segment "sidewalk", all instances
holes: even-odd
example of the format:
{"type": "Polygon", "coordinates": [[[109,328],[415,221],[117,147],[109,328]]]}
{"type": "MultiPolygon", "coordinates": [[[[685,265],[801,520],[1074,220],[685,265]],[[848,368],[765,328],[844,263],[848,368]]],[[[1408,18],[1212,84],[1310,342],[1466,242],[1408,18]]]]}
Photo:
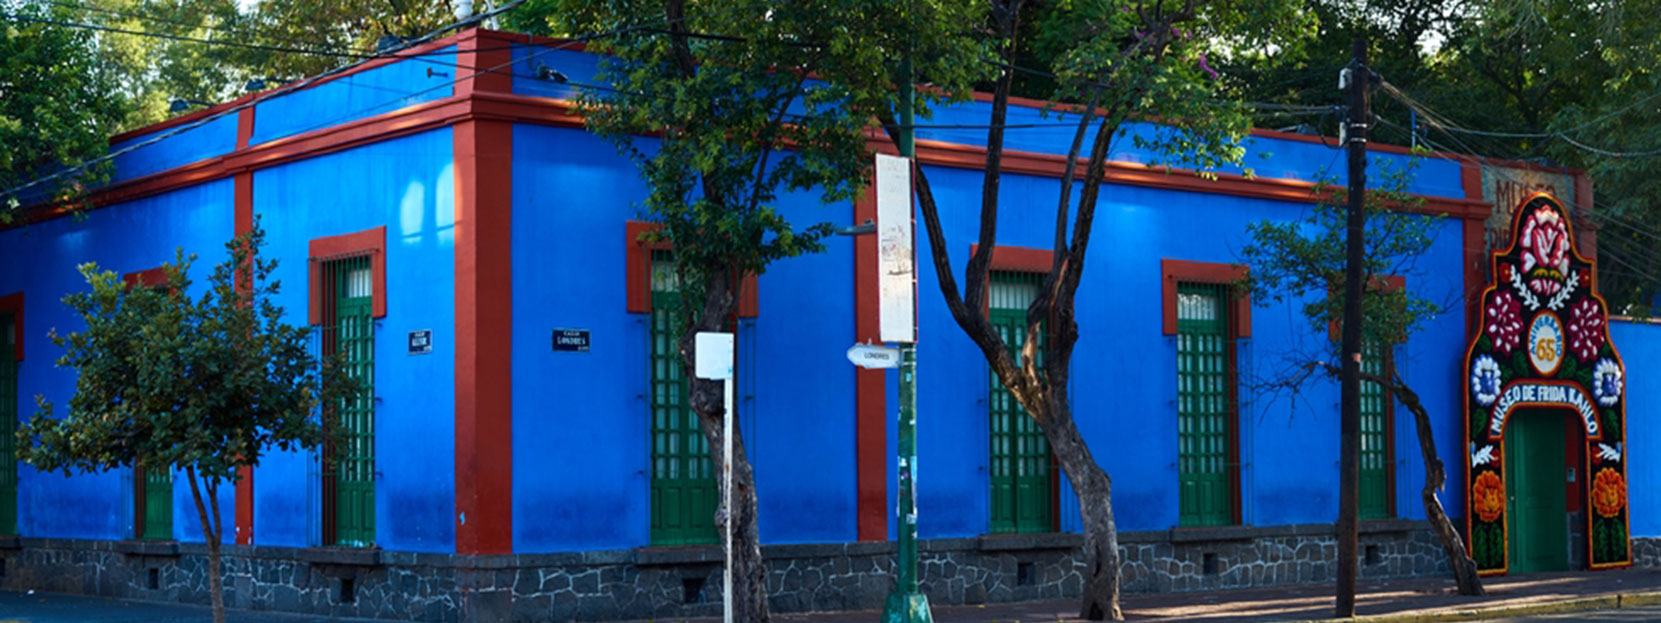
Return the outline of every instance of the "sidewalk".
{"type": "MultiPolygon", "coordinates": [[[[1489,595],[1473,598],[1454,595],[1451,578],[1363,582],[1358,585],[1357,618],[1345,621],[1385,623],[1416,623],[1486,619],[1552,612],[1567,612],[1661,603],[1661,570],[1623,569],[1610,571],[1537,574],[1518,577],[1484,578],[1489,595]]],[[[1124,596],[1121,603],[1127,620],[1147,622],[1200,621],[1206,623],[1256,623],[1331,619],[1334,605],[1333,584],[1208,592],[1124,596]]],[[[944,623],[1027,623],[1077,620],[1076,601],[976,606],[937,606],[933,611],[935,620],[944,623]]],[[[774,616],[775,621],[794,623],[874,623],[880,620],[880,611],[774,616]]]]}
{"type": "MultiPolygon", "coordinates": [[[[1661,570],[1631,569],[1596,572],[1572,572],[1486,579],[1489,595],[1475,599],[1453,595],[1450,578],[1365,582],[1359,586],[1357,623],[1428,623],[1438,621],[1474,620],[1554,612],[1567,612],[1661,603],[1661,570]]],[[[1126,596],[1122,601],[1127,620],[1147,622],[1200,621],[1206,623],[1252,623],[1330,619],[1333,606],[1332,584],[1310,586],[1209,592],[1126,596]]],[[[205,606],[123,601],[96,597],[0,592],[0,623],[122,623],[133,621],[164,623],[206,623],[211,619],[205,606]]],[[[1044,623],[1075,619],[1077,603],[1069,601],[975,606],[942,606],[934,608],[934,619],[943,623],[1044,623]]],[[[774,620],[783,623],[876,623],[881,619],[878,610],[834,613],[774,615],[774,620]]],[[[317,623],[342,620],[322,616],[232,610],[229,620],[235,623],[317,623]]],[[[652,623],[664,623],[684,619],[658,619],[652,623]]],[[[701,617],[690,621],[720,621],[701,617]]]]}

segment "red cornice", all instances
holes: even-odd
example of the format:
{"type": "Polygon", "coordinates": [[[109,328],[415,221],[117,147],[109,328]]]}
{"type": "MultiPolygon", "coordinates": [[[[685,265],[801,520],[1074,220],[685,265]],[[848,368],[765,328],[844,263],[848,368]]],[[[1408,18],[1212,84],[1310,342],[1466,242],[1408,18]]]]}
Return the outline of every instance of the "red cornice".
{"type": "MultiPolygon", "coordinates": [[[[94,205],[120,203],[249,171],[466,121],[495,119],[567,127],[583,127],[583,118],[570,102],[559,99],[477,90],[469,96],[430,101],[318,131],[276,140],[158,173],[114,184],[92,195],[94,205]]],[[[1193,171],[1149,166],[1130,162],[1109,162],[1105,181],[1109,183],[1303,203],[1317,202],[1314,183],[1301,180],[1251,177],[1226,172],[1204,177],[1193,171]]],[[[918,142],[918,158],[923,164],[977,170],[984,169],[985,147],[924,140],[918,142]]],[[[1007,172],[1058,178],[1064,173],[1066,156],[1005,150],[1002,169],[1007,172]]],[[[1418,212],[1467,219],[1485,219],[1490,212],[1489,205],[1479,199],[1424,196],[1425,204],[1418,212]]],[[[874,132],[867,142],[873,151],[892,152],[894,148],[885,138],[874,132]]],[[[24,223],[61,216],[66,210],[41,211],[24,223]]],[[[1082,175],[1085,167],[1079,166],[1074,175],[1082,175]]]]}

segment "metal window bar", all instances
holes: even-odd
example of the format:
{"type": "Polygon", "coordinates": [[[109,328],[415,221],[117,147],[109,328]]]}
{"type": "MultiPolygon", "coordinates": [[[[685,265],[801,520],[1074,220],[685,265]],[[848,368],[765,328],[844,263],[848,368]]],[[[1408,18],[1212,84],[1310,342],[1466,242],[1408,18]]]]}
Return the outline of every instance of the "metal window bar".
{"type": "MultiPolygon", "coordinates": [[[[1050,532],[1054,530],[1055,462],[1042,430],[989,370],[989,466],[991,490],[991,533],[1027,533],[1050,532]]],[[[1037,296],[1044,274],[995,271],[990,276],[988,316],[1003,342],[1019,364],[1023,364],[1020,349],[1026,338],[1027,309],[1037,296]]],[[[1038,356],[1043,357],[1043,334],[1039,332],[1038,356]]]]}
{"type": "Polygon", "coordinates": [[[372,257],[366,253],[324,261],[322,273],[322,355],[340,356],[348,374],[364,382],[364,393],[335,405],[328,417],[337,434],[325,450],[328,456],[324,470],[325,544],[353,547],[367,547],[375,542],[374,482],[375,478],[374,433],[374,341],[372,257]]]}
{"type": "Polygon", "coordinates": [[[15,326],[13,317],[9,314],[0,314],[0,534],[16,534],[17,494],[17,472],[15,431],[18,423],[17,363],[15,359],[15,326]]]}
{"type": "Polygon", "coordinates": [[[1233,345],[1228,329],[1229,289],[1225,284],[1179,284],[1177,296],[1178,421],[1179,435],[1179,523],[1185,526],[1227,525],[1233,522],[1229,420],[1231,416],[1232,364],[1227,350],[1233,345]]]}
{"type": "Polygon", "coordinates": [[[677,342],[687,315],[671,250],[654,250],[651,257],[649,357],[649,404],[651,423],[651,543],[658,545],[710,544],[718,541],[714,521],[719,495],[708,444],[689,401],[689,381],[685,377],[677,342]]]}
{"type": "MultiPolygon", "coordinates": [[[[1390,399],[1380,384],[1363,380],[1360,384],[1361,393],[1360,410],[1360,479],[1359,483],[1360,515],[1362,519],[1387,519],[1391,514],[1390,467],[1390,399]]],[[[1378,375],[1384,375],[1388,346],[1375,339],[1368,339],[1363,342],[1362,372],[1378,375]]]]}

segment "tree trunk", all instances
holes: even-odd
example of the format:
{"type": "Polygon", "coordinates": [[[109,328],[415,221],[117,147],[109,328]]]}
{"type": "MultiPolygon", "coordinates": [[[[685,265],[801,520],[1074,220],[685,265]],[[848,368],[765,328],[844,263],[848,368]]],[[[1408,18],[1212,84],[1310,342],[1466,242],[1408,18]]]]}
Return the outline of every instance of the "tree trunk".
{"type": "Polygon", "coordinates": [[[1116,528],[1111,501],[1111,479],[1095,460],[1077,429],[1070,412],[1065,406],[1053,407],[1051,415],[1041,427],[1057,460],[1079,498],[1084,534],[1083,554],[1086,567],[1079,617],[1092,620],[1123,620],[1119,602],[1119,572],[1120,566],[1116,528]]]}
{"type": "Polygon", "coordinates": [[[1444,465],[1437,455],[1429,415],[1416,393],[1394,376],[1393,368],[1390,372],[1395,382],[1384,383],[1396,398],[1413,413],[1422,457],[1425,466],[1426,476],[1421,494],[1427,518],[1440,540],[1454,576],[1459,594],[1470,596],[1485,595],[1485,590],[1479,578],[1474,560],[1469,556],[1465,544],[1446,514],[1436,494],[1446,481],[1444,465]]]}
{"type": "MultiPolygon", "coordinates": [[[[741,432],[735,420],[733,428],[732,509],[719,508],[715,524],[718,531],[724,531],[727,521],[733,522],[733,593],[723,598],[732,600],[734,620],[749,623],[766,623],[770,617],[765,580],[768,572],[760,550],[758,523],[758,505],[752,465],[748,462],[741,432]]],[[[690,406],[697,415],[701,431],[708,443],[713,468],[718,480],[724,472],[723,437],[724,398],[722,381],[697,379],[695,373],[695,334],[700,331],[722,331],[737,309],[736,271],[716,270],[709,273],[705,287],[703,309],[693,310],[695,316],[679,340],[685,375],[690,381],[690,406]]],[[[727,499],[725,488],[718,489],[722,504],[727,499]]]]}
{"type": "Polygon", "coordinates": [[[187,477],[201,524],[208,551],[208,561],[209,591],[212,608],[213,623],[226,623],[226,614],[222,591],[221,564],[220,551],[222,534],[217,493],[218,486],[216,481],[210,481],[200,486],[194,467],[186,467],[187,477]],[[208,501],[205,508],[202,489],[206,489],[208,501]],[[209,508],[213,509],[210,515],[209,508]]]}

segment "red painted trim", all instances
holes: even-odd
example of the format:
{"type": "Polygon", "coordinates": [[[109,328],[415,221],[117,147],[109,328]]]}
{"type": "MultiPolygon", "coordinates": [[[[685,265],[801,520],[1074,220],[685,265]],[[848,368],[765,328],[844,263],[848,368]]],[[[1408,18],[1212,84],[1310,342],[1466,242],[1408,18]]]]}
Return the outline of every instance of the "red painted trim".
{"type": "Polygon", "coordinates": [[[459,122],[453,132],[455,172],[455,438],[456,552],[462,554],[512,554],[512,484],[513,452],[512,349],[513,335],[511,250],[512,204],[512,123],[492,120],[459,122]]]}
{"type": "Polygon", "coordinates": [[[512,92],[512,77],[511,72],[512,50],[506,48],[510,42],[499,33],[477,29],[462,32],[456,42],[458,53],[456,57],[454,96],[467,97],[478,92],[512,92]],[[503,69],[491,71],[499,66],[503,69]]]}
{"type": "MultiPolygon", "coordinates": [[[[1175,335],[1177,331],[1177,312],[1176,305],[1178,284],[1182,282],[1220,284],[1234,284],[1245,278],[1248,271],[1246,266],[1231,264],[1198,262],[1170,259],[1161,259],[1162,331],[1164,335],[1175,335]]],[[[1249,294],[1242,294],[1234,298],[1233,321],[1231,329],[1235,338],[1251,338],[1251,303],[1249,294]]]]}
{"type": "MultiPolygon", "coordinates": [[[[650,313],[649,281],[651,272],[651,251],[673,249],[673,245],[666,241],[647,241],[640,238],[644,234],[661,230],[662,224],[630,220],[625,222],[625,264],[626,310],[630,313],[650,313]]],[[[740,285],[737,315],[742,318],[755,318],[759,316],[759,292],[757,275],[747,274],[740,285]]]]}
{"type": "MultiPolygon", "coordinates": [[[[1136,163],[1114,161],[1107,163],[1106,183],[1188,191],[1213,195],[1229,195],[1304,203],[1313,203],[1327,198],[1316,194],[1316,185],[1308,181],[1257,177],[1247,178],[1239,174],[1218,173],[1208,179],[1191,170],[1147,166],[1136,163]]],[[[917,141],[918,159],[925,164],[984,171],[986,150],[982,147],[932,141],[917,141]]],[[[1001,169],[1005,172],[1057,178],[1065,174],[1066,156],[1005,150],[1001,169]]],[[[1424,195],[1425,205],[1411,208],[1412,212],[1464,218],[1487,217],[1487,204],[1477,201],[1424,195]]],[[[1073,174],[1082,179],[1085,161],[1081,159],[1073,174]]]]}
{"type": "MultiPolygon", "coordinates": [[[[254,468],[250,465],[240,466],[235,487],[235,542],[240,545],[248,545],[253,543],[254,501],[254,468]]],[[[253,229],[253,180],[251,172],[241,172],[234,177],[234,234],[240,237],[253,229]]],[[[242,111],[238,142],[240,147],[245,146],[247,138],[252,133],[253,108],[242,111]]],[[[238,288],[245,291],[251,286],[244,275],[239,275],[238,288]]]]}
{"type": "Polygon", "coordinates": [[[25,299],[23,291],[0,296],[0,312],[10,313],[13,320],[13,336],[14,350],[13,354],[15,361],[20,362],[24,360],[24,321],[25,299]]]}
{"type": "MultiPolygon", "coordinates": [[[[1049,249],[1039,249],[1000,245],[993,247],[989,270],[1001,271],[1048,274],[1053,267],[1054,251],[1049,249]]],[[[971,243],[970,256],[978,252],[979,243],[971,243]]]]}
{"type": "Polygon", "coordinates": [[[255,107],[250,107],[238,111],[238,126],[235,147],[236,150],[246,149],[250,145],[255,128],[255,107]]]}
{"type": "MultiPolygon", "coordinates": [[[[883,541],[888,539],[889,497],[887,467],[888,446],[887,383],[885,371],[857,368],[855,377],[856,405],[857,534],[860,541],[883,541]]],[[[854,236],[854,300],[856,341],[860,343],[881,343],[879,332],[878,250],[876,236],[854,236]]],[[[876,220],[876,203],[872,183],[868,185],[853,207],[853,224],[876,220]]]]}
{"type": "Polygon", "coordinates": [[[1486,244],[1486,225],[1484,220],[1468,219],[1462,222],[1463,241],[1462,245],[1464,268],[1465,303],[1467,314],[1467,342],[1475,338],[1480,320],[1483,292],[1489,285],[1489,272],[1490,268],[1486,244]]]}
{"type": "Polygon", "coordinates": [[[311,325],[322,325],[322,302],[324,295],[321,290],[323,282],[321,270],[325,260],[344,256],[367,255],[371,256],[371,270],[373,283],[372,316],[378,319],[387,315],[385,260],[385,225],[374,228],[347,234],[312,239],[309,244],[308,276],[309,290],[308,320],[311,325]]]}
{"type": "Polygon", "coordinates": [[[125,273],[122,281],[130,287],[157,287],[168,283],[168,277],[164,267],[157,267],[149,269],[125,273]]]}
{"type": "MultiPolygon", "coordinates": [[[[284,87],[279,86],[259,92],[246,94],[227,102],[112,136],[108,141],[112,144],[173,128],[201,120],[255,100],[284,87]]],[[[406,57],[416,56],[454,44],[463,37],[471,35],[475,30],[467,30],[429,43],[416,46],[393,55],[370,60],[343,72],[309,84],[306,88],[311,88],[399,61],[406,57]]]]}

